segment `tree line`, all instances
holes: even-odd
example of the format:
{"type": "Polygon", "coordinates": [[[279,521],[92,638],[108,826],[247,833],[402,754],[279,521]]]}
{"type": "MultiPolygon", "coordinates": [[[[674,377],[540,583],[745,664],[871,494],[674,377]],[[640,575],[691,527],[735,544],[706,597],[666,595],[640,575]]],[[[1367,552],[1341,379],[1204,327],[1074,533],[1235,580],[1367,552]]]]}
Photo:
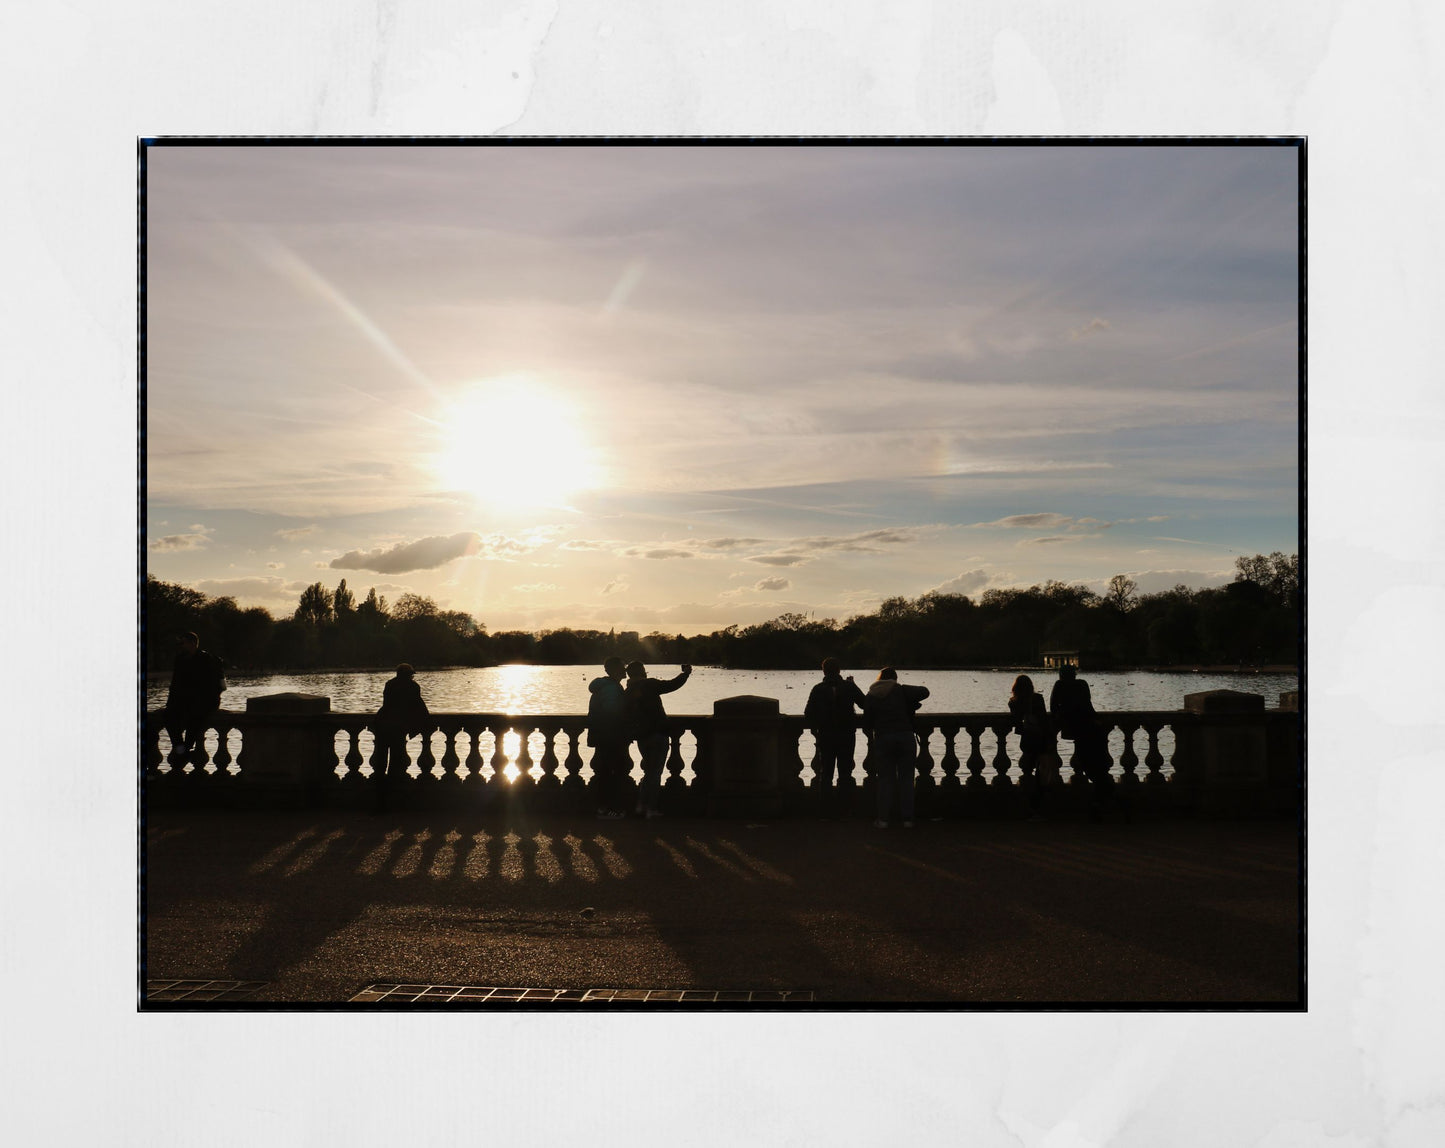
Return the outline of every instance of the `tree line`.
{"type": "Polygon", "coordinates": [[[1301,616],[1299,557],[1276,553],[1238,558],[1234,582],[1218,588],[1192,589],[1184,586],[1141,596],[1133,579],[1116,574],[1103,594],[1056,580],[1022,589],[989,589],[978,597],[930,592],[915,599],[890,597],[874,612],[842,621],[790,612],[760,624],[692,636],[563,628],[535,632],[491,632],[467,612],[440,609],[431,598],[408,593],[391,603],[371,589],[359,603],[344,578],[333,591],[318,581],[304,590],[291,617],[277,619],[262,607],[242,608],[231,597],[213,597],[148,575],[145,588],[144,651],[148,670],[170,668],[177,635],[191,630],[235,672],[385,666],[405,660],[421,666],[531,664],[599,664],[610,655],[674,665],[683,662],[732,668],[814,669],[826,655],[856,666],[973,667],[1040,665],[1045,651],[1076,650],[1093,666],[1261,665],[1298,663],[1301,616]]]}

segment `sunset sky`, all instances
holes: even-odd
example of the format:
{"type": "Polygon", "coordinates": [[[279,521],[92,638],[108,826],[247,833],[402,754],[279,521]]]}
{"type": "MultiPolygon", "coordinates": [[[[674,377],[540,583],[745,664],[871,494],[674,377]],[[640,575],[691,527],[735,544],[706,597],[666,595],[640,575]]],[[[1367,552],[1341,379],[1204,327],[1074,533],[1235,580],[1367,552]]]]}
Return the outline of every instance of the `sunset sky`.
{"type": "Polygon", "coordinates": [[[287,616],[308,583],[427,595],[496,629],[569,627],[694,633],[800,611],[843,620],[891,596],[1029,585],[1054,578],[1098,588],[1125,572],[1145,591],[1228,582],[1236,555],[1298,549],[1298,153],[1293,147],[713,146],[220,147],[163,145],[147,149],[147,564],[154,575],[287,616]]]}

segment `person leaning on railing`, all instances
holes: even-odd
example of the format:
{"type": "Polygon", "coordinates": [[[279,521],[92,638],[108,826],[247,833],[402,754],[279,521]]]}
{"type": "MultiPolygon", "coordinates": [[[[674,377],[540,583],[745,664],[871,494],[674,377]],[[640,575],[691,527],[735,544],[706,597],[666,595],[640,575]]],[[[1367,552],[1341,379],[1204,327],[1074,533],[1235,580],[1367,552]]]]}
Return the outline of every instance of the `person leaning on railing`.
{"type": "Polygon", "coordinates": [[[852,777],[856,744],[855,707],[863,707],[864,696],[852,677],[843,678],[838,658],[828,657],[821,663],[824,679],[813,686],[804,710],[804,716],[816,745],[813,786],[816,791],[816,814],[825,820],[837,815],[845,776],[852,777]],[[836,769],[839,786],[836,791],[833,783],[836,769]]]}
{"type": "Polygon", "coordinates": [[[1014,682],[1008,704],[1009,711],[1014,720],[1013,729],[1020,734],[1020,754],[1019,765],[1028,793],[1032,819],[1040,818],[1046,775],[1057,770],[1056,737],[1042,696],[1035,689],[1029,675],[1019,675],[1014,682]]]}
{"type": "Polygon", "coordinates": [[[888,828],[896,789],[902,826],[911,829],[914,825],[914,777],[919,748],[912,717],[929,694],[927,687],[899,684],[895,668],[884,667],[865,696],[864,711],[871,734],[877,784],[877,818],[874,823],[876,828],[888,828]]]}
{"type": "Polygon", "coordinates": [[[165,710],[165,721],[173,746],[180,746],[182,752],[181,763],[192,761],[198,765],[205,761],[203,742],[205,732],[219,708],[222,695],[226,687],[223,663],[219,657],[200,648],[199,638],[193,631],[180,635],[165,710]]]}
{"type": "Polygon", "coordinates": [[[430,715],[419,686],[414,679],[415,669],[408,663],[402,662],[396,668],[396,675],[383,687],[383,702],[375,717],[375,747],[371,763],[373,780],[376,786],[376,807],[379,811],[387,808],[389,787],[393,777],[406,769],[408,758],[405,742],[408,736],[429,733],[430,715]]]}

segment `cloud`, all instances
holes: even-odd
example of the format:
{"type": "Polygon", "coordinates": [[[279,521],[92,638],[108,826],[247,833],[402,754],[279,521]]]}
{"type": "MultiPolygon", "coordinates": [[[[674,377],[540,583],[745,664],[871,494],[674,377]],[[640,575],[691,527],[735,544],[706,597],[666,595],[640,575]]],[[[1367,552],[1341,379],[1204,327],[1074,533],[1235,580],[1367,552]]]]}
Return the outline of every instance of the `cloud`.
{"type": "Polygon", "coordinates": [[[746,561],[770,566],[789,567],[807,564],[811,559],[805,555],[787,554],[765,554],[746,557],[746,561]]]}
{"type": "Polygon", "coordinates": [[[529,593],[546,591],[560,589],[557,585],[550,583],[543,583],[539,582],[514,586],[514,590],[523,593],[529,593]]]}
{"type": "Polygon", "coordinates": [[[579,551],[586,552],[611,549],[621,545],[618,541],[611,541],[580,539],[569,539],[559,544],[558,549],[569,551],[579,551]]]}
{"type": "Polygon", "coordinates": [[[966,571],[932,588],[932,592],[943,594],[955,594],[968,595],[977,593],[990,584],[991,576],[986,570],[981,568],[966,571]]]}
{"type": "Polygon", "coordinates": [[[618,578],[614,578],[601,590],[601,594],[604,596],[623,592],[630,588],[630,585],[618,578]]]}
{"type": "Polygon", "coordinates": [[[228,579],[206,579],[191,584],[192,588],[211,597],[231,597],[239,600],[260,601],[264,603],[276,603],[293,600],[302,587],[299,583],[290,583],[278,576],[254,576],[228,579]]]}
{"type": "Polygon", "coordinates": [[[994,521],[971,524],[975,527],[996,527],[1038,529],[1061,528],[1073,521],[1069,516],[1051,512],[1043,512],[1008,516],[994,521]]]}
{"type": "Polygon", "coordinates": [[[153,540],[148,544],[148,549],[154,551],[178,551],[193,550],[203,548],[209,541],[205,533],[188,533],[184,534],[169,535],[153,540]]]}
{"type": "Polygon", "coordinates": [[[279,562],[269,562],[265,565],[268,569],[277,570],[284,568],[284,564],[279,562]]]}
{"type": "MultiPolygon", "coordinates": [[[[1192,589],[1211,588],[1229,584],[1233,579],[1235,571],[1209,571],[1174,569],[1159,570],[1125,571],[1126,576],[1136,582],[1138,595],[1152,594],[1173,589],[1177,585],[1183,585],[1192,589]]],[[[1099,578],[1084,583],[1091,589],[1101,594],[1107,590],[1109,579],[1099,578]]]]}
{"type": "Polygon", "coordinates": [[[1095,317],[1086,324],[1070,330],[1070,338],[1074,340],[1088,337],[1109,329],[1111,324],[1105,319],[1095,317]]]}
{"type": "Polygon", "coordinates": [[[280,529],[274,532],[276,535],[284,539],[293,541],[315,533],[319,529],[317,525],[313,524],[307,526],[292,528],[280,529]]]}
{"type": "Polygon", "coordinates": [[[791,588],[791,581],[784,577],[763,578],[754,584],[753,589],[761,591],[781,591],[791,588]]]}
{"type": "Polygon", "coordinates": [[[701,540],[695,545],[712,550],[731,550],[749,546],[766,544],[766,540],[754,538],[717,538],[715,539],[701,540]]]}
{"type": "Polygon", "coordinates": [[[520,538],[498,533],[481,535],[471,530],[447,536],[431,536],[385,549],[377,549],[365,552],[354,550],[330,561],[329,568],[364,570],[385,574],[396,574],[437,568],[458,558],[470,556],[507,560],[532,552],[555,536],[560,527],[538,527],[524,533],[520,538]]]}
{"type": "Polygon", "coordinates": [[[437,568],[460,557],[479,553],[482,538],[474,532],[462,532],[449,536],[432,536],[408,543],[401,543],[387,550],[379,549],[367,552],[351,551],[329,562],[330,568],[346,570],[365,570],[383,574],[396,574],[437,568]]]}
{"type": "Polygon", "coordinates": [[[1078,537],[1073,537],[1056,535],[1024,540],[1016,545],[1023,546],[1072,542],[1080,541],[1078,537]]]}
{"type": "Polygon", "coordinates": [[[673,548],[658,548],[630,547],[616,552],[622,557],[642,558],[656,560],[687,559],[695,558],[695,554],[688,550],[673,548]]]}

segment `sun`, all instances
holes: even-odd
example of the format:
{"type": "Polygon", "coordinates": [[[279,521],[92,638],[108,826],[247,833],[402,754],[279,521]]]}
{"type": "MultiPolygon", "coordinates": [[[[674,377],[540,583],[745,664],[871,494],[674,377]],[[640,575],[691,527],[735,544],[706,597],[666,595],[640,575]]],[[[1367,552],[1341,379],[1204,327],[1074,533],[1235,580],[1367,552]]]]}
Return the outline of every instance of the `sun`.
{"type": "Polygon", "coordinates": [[[495,507],[508,509],[562,505],[579,492],[598,486],[601,476],[596,450],[582,429],[582,414],[574,403],[555,390],[526,377],[507,377],[474,384],[441,415],[441,439],[434,471],[444,489],[464,492],[495,507]]]}

